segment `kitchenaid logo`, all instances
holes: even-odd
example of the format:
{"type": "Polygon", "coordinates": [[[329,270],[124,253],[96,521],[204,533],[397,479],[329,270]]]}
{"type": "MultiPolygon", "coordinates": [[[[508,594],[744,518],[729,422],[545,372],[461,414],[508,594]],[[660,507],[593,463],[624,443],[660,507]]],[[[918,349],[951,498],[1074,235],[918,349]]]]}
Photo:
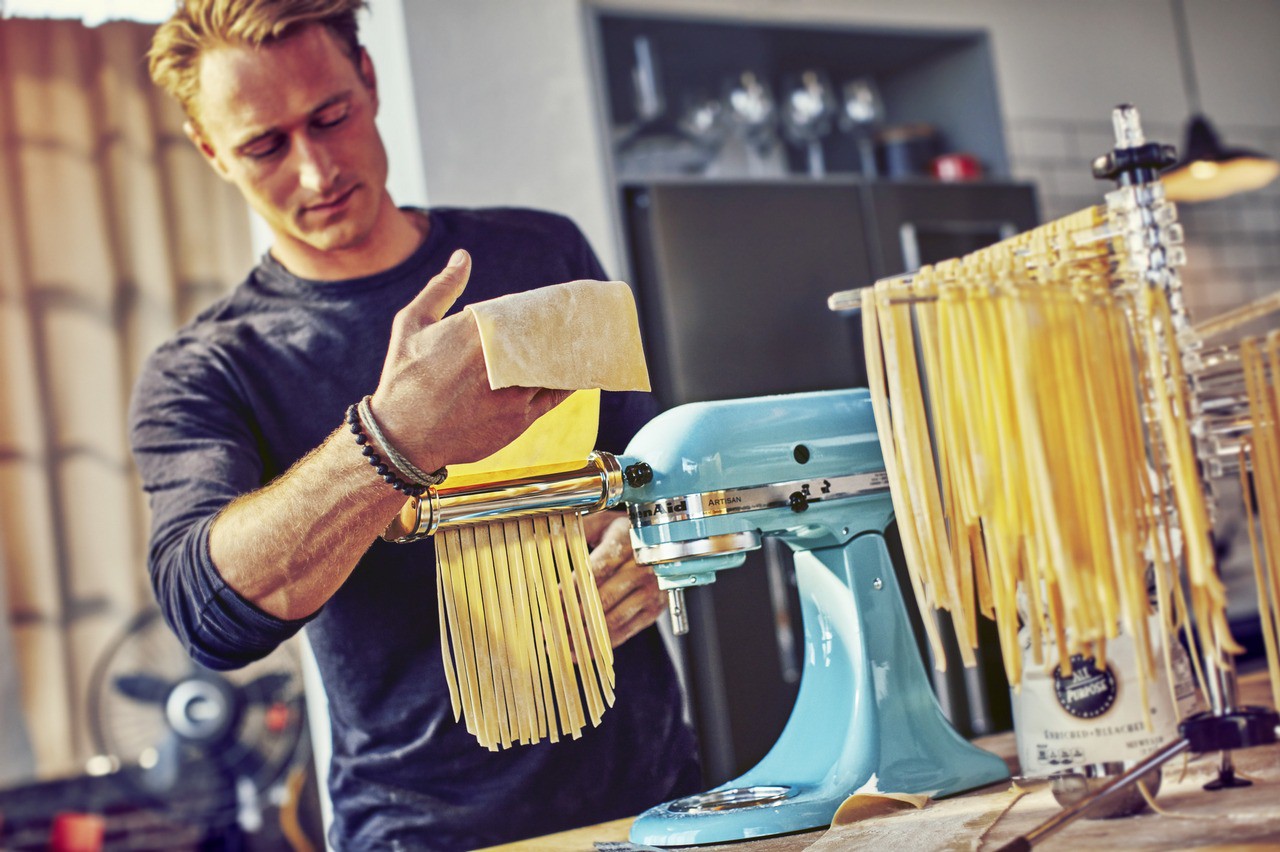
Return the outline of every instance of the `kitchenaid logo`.
{"type": "Polygon", "coordinates": [[[683,498],[654,502],[637,508],[635,514],[638,519],[642,520],[683,513],[687,511],[687,501],[683,498]]]}
{"type": "Polygon", "coordinates": [[[1091,719],[1100,716],[1114,705],[1117,693],[1117,682],[1109,670],[1100,670],[1096,667],[1094,658],[1085,658],[1080,655],[1072,655],[1071,662],[1073,670],[1071,675],[1065,677],[1055,672],[1054,679],[1056,696],[1059,703],[1067,713],[1078,718],[1091,719]]]}

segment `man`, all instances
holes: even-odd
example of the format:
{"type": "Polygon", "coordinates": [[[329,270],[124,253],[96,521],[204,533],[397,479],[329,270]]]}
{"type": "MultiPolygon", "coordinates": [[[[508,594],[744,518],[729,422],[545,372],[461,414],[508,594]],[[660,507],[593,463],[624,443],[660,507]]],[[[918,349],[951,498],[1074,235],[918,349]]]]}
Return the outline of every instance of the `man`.
{"type": "MultiPolygon", "coordinates": [[[[653,623],[663,604],[652,574],[634,563],[623,518],[592,522],[592,559],[616,652],[617,704],[580,739],[487,752],[452,717],[440,654],[431,542],[395,546],[377,538],[406,498],[371,467],[342,420],[348,406],[371,393],[370,410],[386,441],[421,472],[480,459],[506,444],[564,395],[544,388],[490,391],[474,322],[454,309],[511,291],[605,275],[579,231],[563,217],[523,210],[398,209],[386,191],[387,157],[373,121],[379,104],[373,66],[356,39],[355,13],[364,0],[187,0],[157,33],[150,54],[152,79],[179,99],[188,117],[186,133],[217,173],[236,185],[275,235],[271,251],[232,294],[211,307],[152,355],[135,391],[130,423],[134,452],[154,513],[149,565],[156,594],[169,622],[198,663],[228,669],[262,657],[305,624],[328,692],[334,740],[329,783],[336,816],[330,836],[338,848],[464,849],[630,815],[698,785],[693,737],[681,720],[677,681],[653,623]]],[[[604,394],[600,446],[619,452],[650,413],[643,395],[604,394]]]]}

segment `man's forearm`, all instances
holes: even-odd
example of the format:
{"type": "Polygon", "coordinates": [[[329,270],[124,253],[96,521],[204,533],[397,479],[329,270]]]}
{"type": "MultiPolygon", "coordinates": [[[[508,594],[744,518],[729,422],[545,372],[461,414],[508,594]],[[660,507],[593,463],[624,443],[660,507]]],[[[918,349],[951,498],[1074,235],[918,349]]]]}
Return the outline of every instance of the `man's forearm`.
{"type": "Polygon", "coordinates": [[[344,582],[362,555],[403,505],[405,497],[385,484],[368,464],[347,430],[339,429],[277,480],[232,502],[216,519],[209,533],[210,556],[222,577],[232,589],[270,615],[287,620],[301,619],[317,611],[344,582]]]}

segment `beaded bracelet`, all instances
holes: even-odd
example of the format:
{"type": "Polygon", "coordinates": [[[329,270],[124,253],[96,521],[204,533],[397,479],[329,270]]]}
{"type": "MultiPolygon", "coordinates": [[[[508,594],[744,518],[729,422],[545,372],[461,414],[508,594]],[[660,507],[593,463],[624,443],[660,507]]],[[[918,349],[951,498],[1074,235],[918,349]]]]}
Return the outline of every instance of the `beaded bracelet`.
{"type": "Polygon", "coordinates": [[[443,467],[433,473],[424,472],[399,452],[383,433],[371,410],[371,395],[365,395],[357,405],[358,416],[369,435],[386,453],[388,462],[412,484],[438,486],[447,476],[447,469],[443,467]]]}
{"type": "MultiPolygon", "coordinates": [[[[364,430],[365,426],[359,414],[359,403],[350,405],[346,413],[346,421],[355,438],[356,443],[361,446],[362,452],[376,472],[387,484],[409,497],[420,497],[427,491],[428,485],[437,483],[412,483],[404,480],[386,464],[371,444],[364,430]]],[[[444,473],[442,468],[437,474],[444,473]]],[[[441,474],[440,482],[445,478],[441,474]]]]}

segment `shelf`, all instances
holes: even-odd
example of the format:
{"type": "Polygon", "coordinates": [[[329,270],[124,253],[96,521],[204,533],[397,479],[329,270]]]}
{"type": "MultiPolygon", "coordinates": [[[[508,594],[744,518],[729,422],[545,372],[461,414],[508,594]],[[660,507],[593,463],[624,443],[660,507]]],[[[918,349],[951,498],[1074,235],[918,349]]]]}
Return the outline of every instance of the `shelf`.
{"type": "MultiPolygon", "coordinates": [[[[611,136],[611,158],[617,179],[710,174],[734,177],[807,173],[806,148],[783,139],[772,158],[730,156],[734,133],[724,96],[730,81],[748,69],[770,88],[776,106],[781,109],[782,83],[788,76],[814,69],[825,75],[838,99],[844,84],[855,79],[872,80],[883,106],[880,130],[928,127],[935,132],[920,142],[929,155],[915,158],[918,172],[927,173],[927,158],[935,153],[963,152],[975,155],[988,177],[999,178],[1009,175],[989,37],[985,30],[903,29],[870,28],[834,23],[824,25],[647,15],[599,9],[592,14],[606,120],[611,136]],[[718,147],[717,161],[681,127],[691,105],[712,100],[726,107],[719,126],[730,141],[718,147]],[[649,57],[653,74],[639,73],[649,57]]],[[[861,174],[863,162],[856,136],[836,129],[820,141],[826,174],[861,174]]],[[[879,170],[886,173],[882,145],[879,170]]]]}

